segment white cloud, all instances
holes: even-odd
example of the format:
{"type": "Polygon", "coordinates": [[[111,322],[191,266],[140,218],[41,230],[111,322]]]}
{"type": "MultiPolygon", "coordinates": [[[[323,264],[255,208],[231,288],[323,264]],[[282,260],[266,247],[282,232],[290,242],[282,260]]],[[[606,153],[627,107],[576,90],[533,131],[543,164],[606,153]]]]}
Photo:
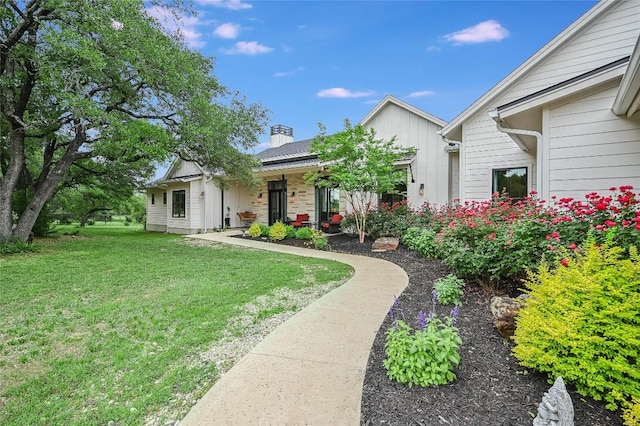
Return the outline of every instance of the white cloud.
{"type": "Polygon", "coordinates": [[[432,46],[434,45],[427,47],[427,52],[432,53],[441,51],[441,48],[437,46],[432,46]]]}
{"type": "Polygon", "coordinates": [[[464,44],[474,44],[492,41],[499,41],[509,36],[509,31],[503,27],[500,23],[494,20],[489,20],[481,22],[475,26],[469,27],[459,31],[445,35],[444,39],[457,45],[464,44]]]}
{"type": "Polygon", "coordinates": [[[303,71],[304,67],[297,67],[296,69],[289,71],[285,71],[277,72],[273,74],[273,77],[288,77],[296,75],[303,71]]]}
{"type": "Polygon", "coordinates": [[[353,91],[348,89],[342,88],[331,88],[320,90],[317,94],[317,96],[323,98],[354,98],[365,97],[373,95],[375,93],[372,91],[353,91]]]}
{"type": "Polygon", "coordinates": [[[238,41],[232,49],[221,50],[226,54],[232,54],[255,55],[268,53],[274,50],[273,48],[263,45],[262,45],[255,41],[246,42],[244,41],[238,41]]]}
{"type": "Polygon", "coordinates": [[[240,25],[232,23],[223,23],[217,27],[214,31],[214,35],[221,38],[229,39],[233,39],[237,38],[240,32],[240,25]]]}
{"type": "Polygon", "coordinates": [[[154,6],[146,9],[147,14],[157,20],[167,33],[172,34],[178,34],[182,37],[186,44],[193,48],[202,48],[207,43],[202,38],[202,33],[198,31],[196,27],[201,24],[196,16],[186,16],[180,15],[169,9],[157,6],[154,6]]]}
{"type": "Polygon", "coordinates": [[[423,91],[418,91],[412,92],[406,97],[413,98],[429,96],[433,95],[434,93],[433,91],[425,90],[421,90],[423,91]]]}
{"type": "Polygon", "coordinates": [[[241,0],[198,0],[198,3],[202,5],[211,5],[211,6],[223,8],[231,10],[242,10],[249,9],[253,7],[251,4],[242,2],[241,0]]]}

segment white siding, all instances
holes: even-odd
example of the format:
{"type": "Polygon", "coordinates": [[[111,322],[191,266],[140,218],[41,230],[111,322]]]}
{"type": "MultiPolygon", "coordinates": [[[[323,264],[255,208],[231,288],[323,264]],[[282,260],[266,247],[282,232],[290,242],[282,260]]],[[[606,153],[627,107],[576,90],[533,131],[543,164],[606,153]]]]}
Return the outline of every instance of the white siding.
{"type": "Polygon", "coordinates": [[[190,202],[191,192],[189,183],[183,183],[177,184],[170,185],[167,189],[168,198],[167,209],[167,232],[172,233],[195,233],[195,230],[192,230],[190,222],[191,214],[190,202]],[[183,218],[172,217],[172,210],[173,200],[172,191],[185,190],[185,198],[186,206],[185,217],[183,218]]]}
{"type": "Polygon", "coordinates": [[[606,193],[611,186],[632,185],[636,188],[640,188],[640,117],[629,119],[623,119],[613,114],[610,109],[617,92],[616,86],[595,94],[552,107],[549,111],[549,187],[551,195],[583,199],[585,194],[592,191],[606,193]]]}
{"type": "Polygon", "coordinates": [[[168,177],[169,178],[197,175],[202,173],[198,166],[193,162],[187,162],[182,160],[178,160],[173,166],[168,177]]]}
{"type": "Polygon", "coordinates": [[[631,54],[640,31],[640,1],[618,1],[603,16],[579,33],[560,49],[528,73],[518,82],[513,85],[505,96],[501,97],[497,105],[501,105],[581,74],[607,64],[631,54]]]}
{"type": "Polygon", "coordinates": [[[426,119],[393,103],[390,103],[368,122],[368,127],[374,128],[378,138],[387,139],[397,136],[397,144],[404,147],[414,147],[418,149],[416,157],[412,165],[412,169],[415,182],[411,184],[410,177],[407,185],[409,202],[415,206],[420,206],[423,202],[428,201],[434,204],[446,204],[449,200],[449,161],[448,154],[444,150],[445,145],[437,132],[442,127],[426,119]],[[419,195],[419,187],[422,182],[425,186],[424,196],[419,195]]]}
{"type": "Polygon", "coordinates": [[[166,192],[162,189],[153,188],[147,190],[147,195],[146,222],[149,229],[165,231],[166,230],[167,218],[167,205],[163,203],[163,193],[166,192]],[[155,203],[151,204],[153,194],[155,198],[155,203]]]}
{"type": "MultiPolygon", "coordinates": [[[[527,73],[502,94],[464,123],[462,127],[462,139],[464,147],[462,179],[462,200],[485,200],[491,195],[490,178],[490,169],[501,167],[513,167],[524,164],[533,164],[529,180],[532,184],[529,190],[536,190],[536,145],[529,143],[532,148],[528,153],[523,151],[506,135],[498,131],[494,122],[487,113],[499,106],[614,61],[631,54],[640,31],[640,1],[619,1],[602,15],[576,35],[560,49],[527,73]]],[[[600,123],[582,125],[590,127],[585,132],[605,132],[600,123]]],[[[576,131],[576,126],[566,128],[557,127],[553,130],[559,134],[576,131]]],[[[620,123],[608,128],[616,127],[616,132],[625,132],[625,125],[620,123]]],[[[558,180],[551,186],[557,190],[563,185],[568,188],[566,181],[561,186],[558,180]]],[[[616,138],[635,137],[621,134],[616,136],[606,135],[608,139],[616,138]]],[[[556,157],[563,155],[561,151],[554,151],[556,157]]],[[[554,179],[560,179],[557,171],[554,179]]],[[[566,115],[565,119],[568,124],[570,119],[566,115]]],[[[530,142],[525,136],[523,140],[530,142]]]]}

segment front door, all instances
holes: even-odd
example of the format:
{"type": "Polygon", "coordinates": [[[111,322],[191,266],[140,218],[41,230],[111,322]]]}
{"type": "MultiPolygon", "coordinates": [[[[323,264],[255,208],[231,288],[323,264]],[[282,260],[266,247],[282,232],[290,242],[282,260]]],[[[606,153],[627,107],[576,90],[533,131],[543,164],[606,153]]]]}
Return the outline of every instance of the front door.
{"type": "Polygon", "coordinates": [[[269,226],[273,225],[276,221],[285,222],[286,216],[286,203],[287,197],[286,180],[282,180],[278,181],[272,181],[268,183],[269,187],[268,195],[269,213],[269,226]]]}

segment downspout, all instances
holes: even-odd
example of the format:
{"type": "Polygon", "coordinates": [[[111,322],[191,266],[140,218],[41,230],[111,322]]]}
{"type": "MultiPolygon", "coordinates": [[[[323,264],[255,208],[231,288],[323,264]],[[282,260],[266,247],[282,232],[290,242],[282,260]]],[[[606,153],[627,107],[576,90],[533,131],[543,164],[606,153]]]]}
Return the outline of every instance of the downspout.
{"type": "Polygon", "coordinates": [[[509,134],[535,137],[537,149],[536,156],[536,189],[538,197],[542,199],[543,195],[543,140],[541,133],[533,130],[516,129],[501,127],[502,120],[497,109],[489,112],[489,116],[495,121],[497,130],[503,133],[509,134]]]}
{"type": "MultiPolygon", "coordinates": [[[[459,153],[458,164],[458,190],[457,199],[462,201],[463,197],[462,192],[462,187],[461,183],[464,179],[462,175],[463,171],[461,165],[462,158],[462,154],[460,152],[462,143],[463,142],[449,139],[442,134],[442,129],[435,132],[440,136],[442,140],[446,145],[443,150],[448,153],[454,151],[459,153]]],[[[449,158],[448,169],[448,180],[449,192],[448,196],[450,199],[452,195],[451,191],[453,175],[452,175],[450,166],[451,164],[451,158],[448,154],[447,157],[449,158]]],[[[449,201],[452,202],[451,198],[449,201]]]]}

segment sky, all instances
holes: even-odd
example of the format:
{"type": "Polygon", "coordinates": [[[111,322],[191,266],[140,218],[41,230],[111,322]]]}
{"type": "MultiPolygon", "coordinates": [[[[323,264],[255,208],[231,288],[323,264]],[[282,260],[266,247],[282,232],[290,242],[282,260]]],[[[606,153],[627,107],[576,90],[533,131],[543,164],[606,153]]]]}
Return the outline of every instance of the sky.
{"type": "MultiPolygon", "coordinates": [[[[270,111],[270,125],[280,124],[292,127],[295,141],[312,138],[319,133],[318,122],[322,122],[330,133],[341,130],[345,117],[357,124],[388,93],[428,113],[447,121],[451,120],[594,5],[595,1],[579,0],[565,1],[294,1],[194,0],[195,16],[184,16],[177,21],[160,9],[148,10],[170,31],[180,31],[189,47],[215,59],[214,73],[221,84],[244,95],[249,102],[259,102],[270,111]]],[[[269,136],[267,127],[256,152],[268,147],[269,136]]]]}

